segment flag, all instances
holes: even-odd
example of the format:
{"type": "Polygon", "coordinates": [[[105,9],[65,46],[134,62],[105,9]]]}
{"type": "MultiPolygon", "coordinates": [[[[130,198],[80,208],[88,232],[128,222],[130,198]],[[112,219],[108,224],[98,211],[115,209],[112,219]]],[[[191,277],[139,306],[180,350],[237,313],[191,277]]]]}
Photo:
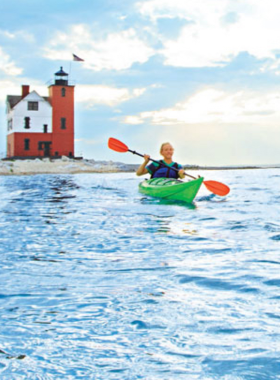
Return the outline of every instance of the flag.
{"type": "Polygon", "coordinates": [[[74,54],[72,54],[73,56],[73,60],[76,61],[83,61],[85,60],[81,58],[74,54]]]}

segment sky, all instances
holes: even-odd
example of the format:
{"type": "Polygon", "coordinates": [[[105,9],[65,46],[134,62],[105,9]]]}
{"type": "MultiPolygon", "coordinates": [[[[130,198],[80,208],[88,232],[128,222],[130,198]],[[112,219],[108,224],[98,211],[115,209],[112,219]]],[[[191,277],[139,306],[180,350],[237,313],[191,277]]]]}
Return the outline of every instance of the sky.
{"type": "Polygon", "coordinates": [[[70,82],[75,84],[75,154],[89,159],[141,163],[141,158],[129,153],[117,153],[107,148],[108,137],[118,138],[131,149],[158,159],[160,143],[169,142],[175,147],[174,160],[182,164],[215,166],[238,165],[280,164],[280,2],[276,0],[183,0],[10,0],[0,3],[0,156],[6,156],[6,95],[21,95],[21,84],[28,84],[42,96],[48,96],[48,83],[61,66],[69,75],[70,82]],[[73,53],[82,58],[85,62],[75,62],[72,58],[73,53]]]}

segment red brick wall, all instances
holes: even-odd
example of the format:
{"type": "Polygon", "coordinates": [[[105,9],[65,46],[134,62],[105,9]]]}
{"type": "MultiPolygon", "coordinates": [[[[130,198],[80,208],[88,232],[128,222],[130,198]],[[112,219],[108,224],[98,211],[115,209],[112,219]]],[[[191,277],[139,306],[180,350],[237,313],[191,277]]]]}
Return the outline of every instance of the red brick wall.
{"type": "MultiPolygon", "coordinates": [[[[8,144],[7,151],[7,157],[44,157],[44,150],[39,150],[39,142],[52,142],[52,133],[28,133],[14,133],[9,135],[7,140],[8,144]],[[27,151],[25,148],[25,139],[29,139],[29,148],[27,151]]],[[[52,143],[51,146],[50,155],[53,155],[52,147],[52,143]]]]}

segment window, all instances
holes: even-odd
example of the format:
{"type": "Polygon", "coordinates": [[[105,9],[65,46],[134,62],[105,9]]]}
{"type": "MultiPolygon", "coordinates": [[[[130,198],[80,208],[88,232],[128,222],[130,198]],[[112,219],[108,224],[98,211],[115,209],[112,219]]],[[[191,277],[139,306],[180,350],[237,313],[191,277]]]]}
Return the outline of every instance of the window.
{"type": "Polygon", "coordinates": [[[30,140],[28,139],[24,139],[24,150],[29,150],[30,148],[30,140]]]}
{"type": "Polygon", "coordinates": [[[44,133],[48,133],[48,125],[46,124],[43,125],[44,131],[44,133]]]}
{"type": "Polygon", "coordinates": [[[43,150],[43,148],[44,142],[38,142],[38,150],[43,150]]]}
{"type": "Polygon", "coordinates": [[[28,101],[28,110],[37,111],[38,111],[39,107],[39,103],[37,102],[32,101],[28,101]]]}
{"type": "Polygon", "coordinates": [[[8,119],[8,132],[10,129],[11,131],[13,127],[12,120],[11,118],[9,121],[8,119]]]}
{"type": "Polygon", "coordinates": [[[61,118],[61,129],[66,129],[66,118],[61,118]]]}
{"type": "Polygon", "coordinates": [[[67,89],[63,88],[61,90],[61,96],[64,97],[66,96],[66,90],[67,89]]]}
{"type": "Polygon", "coordinates": [[[25,129],[29,129],[30,127],[30,117],[25,117],[24,120],[25,122],[24,127],[25,129]]]}

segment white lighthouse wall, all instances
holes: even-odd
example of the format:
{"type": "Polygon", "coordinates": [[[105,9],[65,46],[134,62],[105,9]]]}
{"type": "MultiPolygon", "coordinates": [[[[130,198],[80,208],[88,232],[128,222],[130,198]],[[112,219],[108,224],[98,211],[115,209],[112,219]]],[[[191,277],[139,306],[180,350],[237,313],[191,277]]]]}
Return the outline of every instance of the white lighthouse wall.
{"type": "Polygon", "coordinates": [[[32,133],[44,133],[44,125],[47,125],[47,132],[50,133],[52,132],[52,108],[49,102],[39,95],[38,95],[36,91],[32,91],[15,106],[10,111],[7,116],[8,126],[8,134],[17,132],[32,133]],[[38,102],[38,110],[28,110],[28,102],[38,102]],[[26,116],[30,118],[30,128],[25,128],[25,120],[26,116]]]}

